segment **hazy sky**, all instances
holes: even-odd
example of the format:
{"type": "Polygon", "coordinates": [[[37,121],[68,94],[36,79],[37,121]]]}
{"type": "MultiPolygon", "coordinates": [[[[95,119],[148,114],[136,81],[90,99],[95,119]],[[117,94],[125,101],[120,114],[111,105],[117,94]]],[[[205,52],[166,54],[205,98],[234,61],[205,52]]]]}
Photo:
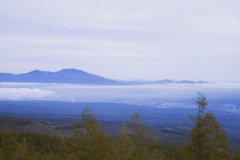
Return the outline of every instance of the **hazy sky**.
{"type": "Polygon", "coordinates": [[[140,79],[156,80],[167,79],[180,80],[184,79],[193,80],[216,81],[240,81],[240,0],[203,0],[199,1],[187,0],[150,0],[146,1],[140,0],[83,0],[0,0],[0,72],[16,73],[25,73],[36,69],[48,71],[56,71],[66,68],[74,68],[78,69],[112,79],[119,79],[123,80],[140,79]]]}

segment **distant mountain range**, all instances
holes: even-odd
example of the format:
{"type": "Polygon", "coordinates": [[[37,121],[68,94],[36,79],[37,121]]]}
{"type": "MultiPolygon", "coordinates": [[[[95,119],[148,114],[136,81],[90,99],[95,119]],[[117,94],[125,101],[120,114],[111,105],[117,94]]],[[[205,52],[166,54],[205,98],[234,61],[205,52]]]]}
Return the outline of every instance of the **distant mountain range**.
{"type": "Polygon", "coordinates": [[[140,82],[136,81],[136,82],[132,81],[128,82],[118,81],[109,79],[99,76],[85,72],[80,70],[72,69],[63,69],[63,70],[56,72],[45,71],[35,70],[28,73],[18,74],[4,73],[0,73],[0,82],[12,82],[43,83],[61,83],[82,84],[86,84],[91,85],[89,84],[96,85],[121,85],[152,84],[157,84],[176,83],[209,83],[207,82],[199,81],[197,82],[184,80],[175,82],[171,80],[168,79],[156,81],[148,81],[140,82]]]}

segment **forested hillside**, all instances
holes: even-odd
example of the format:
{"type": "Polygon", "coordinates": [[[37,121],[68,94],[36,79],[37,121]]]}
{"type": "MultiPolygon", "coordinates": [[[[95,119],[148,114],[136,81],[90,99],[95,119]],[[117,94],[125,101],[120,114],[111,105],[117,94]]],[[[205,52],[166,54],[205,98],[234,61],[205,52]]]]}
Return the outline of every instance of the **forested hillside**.
{"type": "MultiPolygon", "coordinates": [[[[54,129],[43,126],[38,122],[20,118],[6,117],[7,116],[1,118],[1,130],[7,130],[16,129],[20,131],[0,131],[0,157],[3,159],[123,159],[131,160],[140,159],[147,159],[151,160],[158,159],[175,160],[186,159],[185,156],[194,153],[192,150],[195,146],[190,146],[190,148],[186,148],[186,143],[183,147],[177,146],[163,145],[159,144],[158,133],[147,130],[147,126],[141,124],[141,118],[137,112],[132,115],[129,123],[123,125],[121,133],[117,136],[107,135],[103,125],[98,123],[96,115],[91,112],[93,111],[86,106],[81,114],[81,118],[74,119],[74,125],[59,125],[54,129]],[[50,130],[58,130],[60,132],[64,130],[68,130],[70,127],[74,135],[68,138],[61,136],[56,136],[57,132],[51,133],[50,130]],[[49,133],[39,133],[28,131],[26,130],[26,126],[34,128],[32,125],[42,126],[44,130],[49,133]],[[46,131],[46,128],[50,129],[46,131]]],[[[219,152],[217,154],[220,159],[227,159],[231,160],[239,159],[239,150],[225,150],[227,154],[223,155],[219,152]]],[[[166,130],[161,130],[168,134],[185,135],[182,133],[166,130]]],[[[225,149],[229,149],[229,146],[225,140],[225,149]]],[[[215,150],[210,153],[215,156],[215,150]]],[[[190,136],[195,134],[192,131],[190,136]]],[[[222,150],[222,146],[219,147],[220,151],[222,150]]],[[[53,122],[49,122],[46,126],[53,122]]],[[[190,157],[194,157],[195,153],[190,157]]],[[[191,143],[191,137],[190,140],[190,145],[191,143]]],[[[200,123],[205,123],[204,121],[200,123]]]]}
{"type": "MultiPolygon", "coordinates": [[[[103,126],[97,123],[97,118],[87,106],[82,113],[81,119],[76,119],[74,127],[70,127],[73,131],[73,137],[68,138],[47,134],[28,131],[0,131],[0,157],[4,159],[142,159],[140,158],[149,159],[164,159],[173,158],[177,159],[176,147],[172,146],[159,145],[157,139],[155,132],[154,134],[147,130],[145,126],[141,125],[139,116],[136,112],[132,117],[132,121],[126,125],[126,123],[122,128],[122,133],[117,136],[106,135],[105,130],[102,130],[103,126]]],[[[8,123],[1,123],[4,127],[8,125],[13,127],[16,129],[24,129],[25,122],[31,122],[27,125],[33,125],[35,122],[19,118],[3,117],[2,122],[8,121],[8,123]],[[19,125],[19,120],[24,123],[20,124],[19,125]]],[[[65,125],[60,125],[58,129],[63,129],[60,127],[65,125]]]]}
{"type": "Polygon", "coordinates": [[[195,101],[198,109],[196,115],[189,115],[189,119],[192,120],[193,127],[182,126],[182,129],[175,130],[175,128],[181,127],[173,123],[169,123],[142,125],[139,113],[135,112],[130,118],[131,120],[127,122],[121,121],[98,121],[97,117],[88,106],[84,107],[81,117],[74,119],[74,123],[70,124],[71,118],[69,117],[62,118],[44,117],[39,117],[29,116],[28,119],[18,117],[4,116],[0,116],[0,158],[3,159],[97,159],[141,160],[157,160],[161,159],[174,160],[184,160],[207,159],[211,160],[215,159],[232,160],[236,160],[240,158],[238,142],[232,137],[228,140],[227,132],[222,128],[220,122],[216,121],[216,117],[212,111],[206,111],[207,102],[205,96],[199,93],[195,101]],[[153,133],[150,129],[156,130],[153,133]]]}

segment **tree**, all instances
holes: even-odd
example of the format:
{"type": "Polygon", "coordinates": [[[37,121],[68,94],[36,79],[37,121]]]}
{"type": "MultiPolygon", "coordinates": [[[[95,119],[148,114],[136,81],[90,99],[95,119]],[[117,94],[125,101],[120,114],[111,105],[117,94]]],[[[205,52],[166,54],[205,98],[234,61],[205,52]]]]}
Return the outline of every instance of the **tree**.
{"type": "Polygon", "coordinates": [[[3,150],[1,150],[1,153],[0,158],[8,159],[13,160],[11,159],[16,159],[17,157],[16,153],[19,149],[20,148],[15,137],[12,136],[6,139],[4,139],[2,144],[3,150]]]}
{"type": "Polygon", "coordinates": [[[157,133],[151,134],[151,131],[147,131],[146,128],[147,126],[141,124],[141,120],[139,115],[136,111],[131,117],[131,122],[128,123],[128,125],[124,124],[123,132],[120,136],[119,140],[117,142],[117,146],[114,153],[115,158],[113,159],[126,160],[145,160],[149,159],[153,160],[156,159],[160,160],[162,155],[160,151],[156,148],[155,148],[154,144],[157,144],[158,138],[155,137],[157,133]]]}
{"type": "Polygon", "coordinates": [[[93,114],[91,109],[87,106],[86,106],[82,112],[81,115],[81,119],[77,118],[78,119],[74,120],[75,126],[78,128],[73,128],[74,134],[73,132],[74,142],[72,146],[73,146],[74,154],[75,158],[80,159],[94,160],[95,159],[99,160],[100,159],[105,159],[103,158],[107,156],[106,155],[110,146],[109,139],[110,136],[106,136],[105,134],[105,130],[102,130],[102,125],[98,124],[97,121],[97,117],[93,114]]]}
{"type": "Polygon", "coordinates": [[[194,98],[196,104],[198,108],[198,114],[194,117],[190,115],[189,114],[189,119],[194,121],[197,125],[191,129],[193,130],[189,133],[188,141],[190,142],[188,144],[184,143],[183,144],[180,151],[180,155],[183,159],[192,160],[203,160],[228,159],[229,153],[226,151],[229,149],[229,145],[227,142],[227,136],[226,132],[222,129],[221,130],[221,125],[217,120],[216,122],[216,118],[212,112],[210,110],[208,113],[204,114],[207,105],[206,98],[203,94],[199,93],[198,92],[198,96],[195,100],[194,98]]]}
{"type": "Polygon", "coordinates": [[[239,160],[240,158],[240,146],[237,145],[238,150],[235,149],[234,152],[234,154],[232,158],[234,160],[239,160]]]}

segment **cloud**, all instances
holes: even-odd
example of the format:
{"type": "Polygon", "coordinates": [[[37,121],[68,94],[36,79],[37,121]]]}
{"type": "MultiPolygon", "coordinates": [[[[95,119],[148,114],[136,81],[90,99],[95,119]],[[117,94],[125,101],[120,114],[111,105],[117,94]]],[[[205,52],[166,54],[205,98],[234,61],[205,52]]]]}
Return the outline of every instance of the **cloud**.
{"type": "Polygon", "coordinates": [[[145,1],[141,0],[136,1],[118,0],[113,1],[109,0],[98,1],[68,0],[36,0],[32,1],[26,0],[8,0],[6,1],[0,1],[0,44],[0,64],[1,72],[21,73],[36,69],[55,71],[65,68],[75,68],[79,69],[113,79],[123,79],[127,80],[136,79],[147,79],[156,80],[168,78],[171,79],[188,79],[209,81],[210,80],[239,81],[240,75],[236,74],[240,68],[238,61],[239,57],[240,14],[239,10],[240,0],[231,0],[227,1],[219,0],[203,0],[199,1],[179,0],[162,1],[156,0],[145,1]]]}
{"type": "Polygon", "coordinates": [[[38,84],[38,86],[43,84],[41,83],[29,83],[15,82],[0,82],[0,87],[3,86],[7,87],[20,86],[37,86],[38,84]]]}
{"type": "Polygon", "coordinates": [[[3,100],[44,100],[48,99],[56,94],[55,93],[55,92],[47,90],[43,90],[36,88],[32,89],[24,88],[8,88],[2,87],[4,88],[0,88],[0,99],[3,100]]]}
{"type": "Polygon", "coordinates": [[[5,15],[4,22],[9,23],[17,22],[19,24],[37,25],[38,24],[52,26],[58,26],[74,28],[92,28],[97,29],[145,31],[184,32],[194,31],[209,32],[223,32],[240,33],[239,24],[240,24],[238,7],[240,4],[237,0],[222,1],[216,0],[210,0],[194,1],[184,0],[180,1],[176,0],[165,1],[153,0],[145,1],[141,0],[135,1],[120,0],[112,1],[110,0],[98,1],[53,0],[49,1],[45,0],[37,0],[33,1],[25,0],[20,1],[16,0],[0,1],[1,11],[2,15],[5,15]]]}
{"type": "Polygon", "coordinates": [[[179,103],[163,103],[159,105],[158,104],[157,108],[196,108],[196,105],[192,104],[191,105],[187,104],[179,103]]]}

